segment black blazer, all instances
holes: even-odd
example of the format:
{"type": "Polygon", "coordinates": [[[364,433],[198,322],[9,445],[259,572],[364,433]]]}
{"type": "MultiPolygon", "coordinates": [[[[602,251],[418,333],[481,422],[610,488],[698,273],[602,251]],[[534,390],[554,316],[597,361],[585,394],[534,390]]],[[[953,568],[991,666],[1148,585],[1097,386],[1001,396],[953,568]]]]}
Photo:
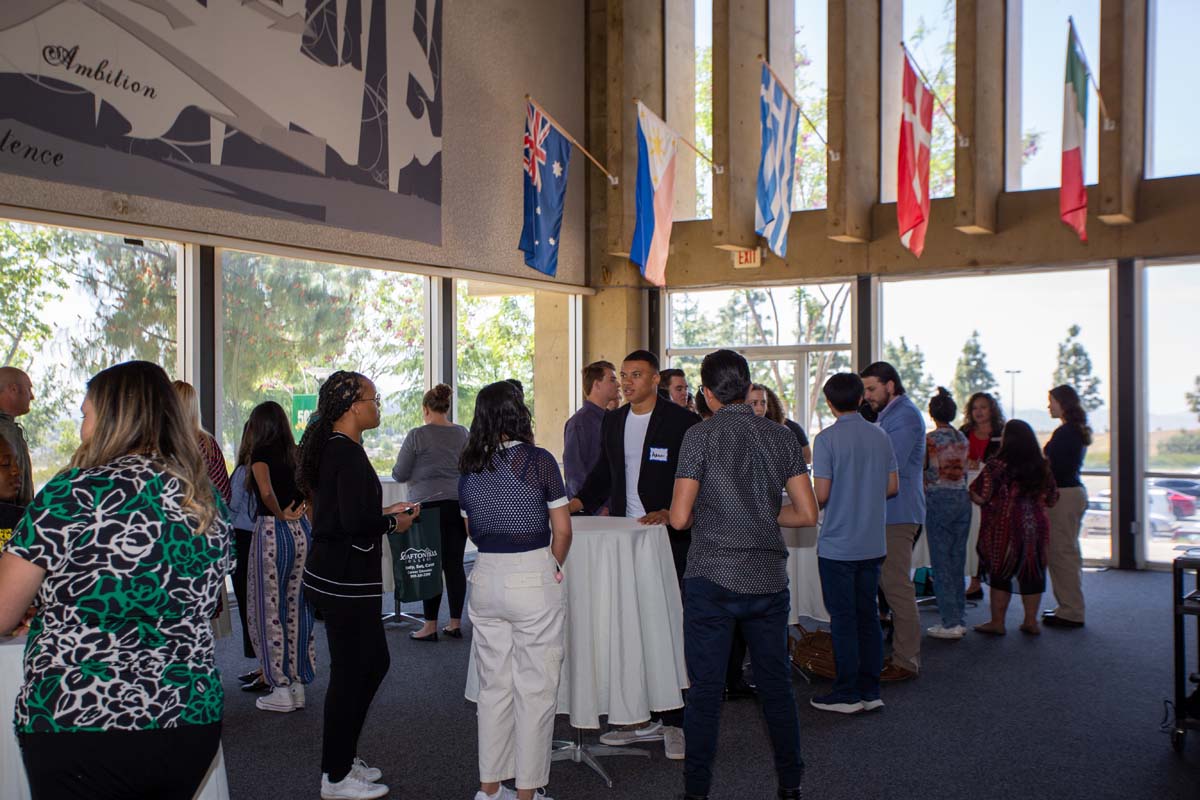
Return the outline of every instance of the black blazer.
{"type": "MultiPolygon", "coordinates": [[[[647,512],[670,509],[679,452],[685,433],[691,426],[700,422],[701,417],[659,395],[650,418],[641,457],[642,462],[637,489],[638,495],[647,512]],[[660,454],[665,448],[666,457],[663,461],[660,454]],[[653,447],[655,458],[651,458],[653,447]]],[[[627,506],[627,490],[625,472],[624,432],[632,406],[628,404],[605,415],[601,428],[601,455],[577,495],[589,513],[608,500],[611,516],[625,516],[627,506]]]]}

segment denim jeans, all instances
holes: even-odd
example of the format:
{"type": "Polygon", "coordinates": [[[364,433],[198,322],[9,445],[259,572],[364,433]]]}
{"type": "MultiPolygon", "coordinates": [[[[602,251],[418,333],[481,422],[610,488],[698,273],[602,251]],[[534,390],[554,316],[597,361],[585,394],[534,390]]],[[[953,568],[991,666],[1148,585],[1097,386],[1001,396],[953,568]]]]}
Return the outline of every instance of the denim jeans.
{"type": "Polygon", "coordinates": [[[963,580],[965,571],[966,549],[971,519],[971,501],[966,490],[937,489],[927,492],[926,528],[937,603],[943,627],[963,626],[965,601],[963,580]]]}
{"type": "Polygon", "coordinates": [[[837,675],[831,694],[834,701],[852,703],[862,700],[874,700],[880,697],[880,675],[883,663],[883,637],[879,619],[877,597],[883,557],[854,561],[844,561],[819,557],[818,566],[824,603],[829,614],[837,675]]]}
{"type": "Polygon", "coordinates": [[[772,743],[779,788],[799,788],[803,772],[798,715],[791,683],[787,627],[790,599],[788,590],[762,595],[736,593],[706,579],[695,577],[685,580],[684,632],[685,652],[691,686],[687,693],[684,723],[686,754],[684,773],[687,794],[708,795],[712,779],[712,763],[716,754],[721,708],[728,659],[735,625],[740,625],[750,651],[758,693],[772,743]]]}

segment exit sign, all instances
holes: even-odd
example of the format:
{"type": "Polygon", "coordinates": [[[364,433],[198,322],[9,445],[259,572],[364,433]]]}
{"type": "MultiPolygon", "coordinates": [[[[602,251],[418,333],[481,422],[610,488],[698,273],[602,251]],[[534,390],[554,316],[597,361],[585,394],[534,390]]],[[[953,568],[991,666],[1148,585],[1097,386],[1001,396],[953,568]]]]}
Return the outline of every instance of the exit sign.
{"type": "Polygon", "coordinates": [[[762,267],[762,248],[754,248],[752,249],[741,249],[732,251],[731,256],[733,268],[738,269],[750,269],[762,267]]]}

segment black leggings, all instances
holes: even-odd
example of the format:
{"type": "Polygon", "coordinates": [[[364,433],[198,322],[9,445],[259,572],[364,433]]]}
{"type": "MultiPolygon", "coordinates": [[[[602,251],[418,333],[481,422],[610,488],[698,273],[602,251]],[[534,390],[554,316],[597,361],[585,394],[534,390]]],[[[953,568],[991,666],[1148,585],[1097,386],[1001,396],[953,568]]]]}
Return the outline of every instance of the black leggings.
{"type": "Polygon", "coordinates": [[[20,734],[20,743],[32,800],[192,800],[212,763],[220,743],[221,722],[207,725],[188,725],[157,730],[20,734]]]}
{"type": "Polygon", "coordinates": [[[325,694],[321,768],[333,783],[342,780],[349,771],[357,751],[358,741],[371,703],[390,666],[390,657],[381,615],[381,598],[338,598],[311,591],[308,596],[323,616],[329,649],[329,683],[325,694]]]}
{"type": "MultiPolygon", "coordinates": [[[[444,500],[423,504],[423,508],[439,508],[440,516],[441,560],[449,606],[449,618],[461,620],[465,600],[466,588],[466,579],[464,565],[464,555],[467,535],[459,504],[456,500],[444,500]]],[[[442,597],[440,593],[423,601],[424,616],[426,620],[437,622],[442,597]]]]}
{"type": "Polygon", "coordinates": [[[235,568],[233,574],[233,584],[238,607],[238,614],[242,627],[243,651],[245,658],[257,658],[256,654],[250,639],[246,622],[247,608],[247,580],[249,555],[253,532],[239,529],[235,529],[235,568]]]}

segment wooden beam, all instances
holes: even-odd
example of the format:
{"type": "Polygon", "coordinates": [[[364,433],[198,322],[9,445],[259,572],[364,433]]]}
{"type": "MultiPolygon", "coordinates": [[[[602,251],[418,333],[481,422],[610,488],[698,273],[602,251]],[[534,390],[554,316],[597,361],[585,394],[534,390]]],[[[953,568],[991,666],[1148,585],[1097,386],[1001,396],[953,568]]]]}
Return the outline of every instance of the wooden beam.
{"type": "Polygon", "coordinates": [[[1147,0],[1101,0],[1100,63],[1098,81],[1109,113],[1114,119],[1100,119],[1099,146],[1099,203],[1096,213],[1101,221],[1110,225],[1129,225],[1137,220],[1137,191],[1144,169],[1145,93],[1146,69],[1147,0]]]}
{"type": "MultiPolygon", "coordinates": [[[[880,31],[881,7],[878,0],[828,0],[828,126],[827,171],[828,200],[826,236],[834,241],[860,243],[869,241],[872,234],[872,209],[879,196],[880,178],[880,31]]],[[[898,36],[892,49],[899,52],[898,36]]]]}
{"type": "Polygon", "coordinates": [[[968,234],[990,234],[996,231],[997,199],[1003,188],[1004,172],[1005,120],[1004,94],[1005,78],[1005,3],[1001,0],[956,0],[956,68],[955,111],[961,136],[955,150],[955,229],[968,234]]]}
{"type": "MultiPolygon", "coordinates": [[[[723,167],[723,172],[713,174],[713,199],[712,240],[715,247],[726,249],[752,248],[758,245],[755,223],[756,188],[759,159],[760,114],[759,105],[761,65],[756,56],[767,51],[767,0],[713,0],[713,160],[723,167]]],[[[697,169],[709,168],[708,164],[698,164],[697,169]]],[[[681,150],[678,159],[688,156],[681,150]]]]}

